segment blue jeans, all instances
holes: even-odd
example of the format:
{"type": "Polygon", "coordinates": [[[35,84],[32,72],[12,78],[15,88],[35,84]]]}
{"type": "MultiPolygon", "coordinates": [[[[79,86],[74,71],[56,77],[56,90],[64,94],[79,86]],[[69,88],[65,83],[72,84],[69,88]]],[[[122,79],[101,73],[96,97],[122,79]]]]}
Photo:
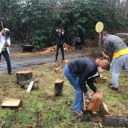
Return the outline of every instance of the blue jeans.
{"type": "Polygon", "coordinates": [[[75,80],[70,73],[69,69],[67,65],[66,64],[63,70],[64,74],[75,90],[75,98],[73,103],[73,107],[74,111],[81,112],[83,107],[83,92],[80,87],[79,84],[79,78],[78,76],[75,80]]]}
{"type": "Polygon", "coordinates": [[[8,73],[11,73],[12,72],[11,67],[10,58],[8,53],[7,50],[0,53],[0,62],[1,60],[1,55],[2,53],[5,59],[6,60],[8,73]]]}

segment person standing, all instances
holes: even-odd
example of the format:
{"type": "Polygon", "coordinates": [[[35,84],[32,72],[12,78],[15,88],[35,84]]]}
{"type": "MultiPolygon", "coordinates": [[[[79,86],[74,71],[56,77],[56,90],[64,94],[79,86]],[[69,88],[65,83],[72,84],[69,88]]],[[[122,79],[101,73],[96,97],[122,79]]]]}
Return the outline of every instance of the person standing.
{"type": "Polygon", "coordinates": [[[56,49],[55,62],[57,61],[58,57],[59,48],[61,50],[62,58],[62,62],[64,59],[64,50],[63,46],[64,34],[64,30],[58,29],[56,29],[56,33],[55,36],[57,41],[56,42],[56,46],[57,44],[56,49]]]}
{"type": "Polygon", "coordinates": [[[87,98],[88,99],[91,101],[93,101],[91,94],[88,90],[86,86],[86,81],[90,88],[94,93],[99,92],[99,91],[94,84],[94,78],[99,77],[101,72],[102,73],[105,72],[109,70],[110,66],[109,62],[105,59],[102,60],[98,59],[95,60],[87,58],[78,58],[80,59],[76,59],[69,62],[65,65],[63,71],[65,76],[68,80],[75,90],[75,98],[73,104],[73,108],[74,112],[78,114],[79,115],[83,115],[83,110],[82,112],[83,104],[83,92],[87,98]]]}
{"type": "Polygon", "coordinates": [[[10,38],[10,30],[7,28],[3,28],[0,33],[0,62],[1,60],[1,55],[3,55],[6,61],[7,65],[8,74],[12,74],[11,64],[10,60],[9,51],[9,46],[11,45],[10,38]]]}
{"type": "Polygon", "coordinates": [[[111,89],[115,91],[116,92],[120,92],[118,83],[118,78],[120,74],[122,69],[128,72],[128,48],[126,44],[125,44],[121,38],[115,35],[108,34],[108,32],[107,31],[103,31],[101,34],[101,37],[104,42],[103,47],[104,45],[105,52],[102,52],[102,54],[105,58],[109,59],[111,63],[110,65],[111,69],[112,79],[111,89]]]}
{"type": "Polygon", "coordinates": [[[75,45],[75,49],[77,49],[78,45],[80,50],[81,50],[81,38],[79,34],[78,32],[74,40],[75,45]]]}

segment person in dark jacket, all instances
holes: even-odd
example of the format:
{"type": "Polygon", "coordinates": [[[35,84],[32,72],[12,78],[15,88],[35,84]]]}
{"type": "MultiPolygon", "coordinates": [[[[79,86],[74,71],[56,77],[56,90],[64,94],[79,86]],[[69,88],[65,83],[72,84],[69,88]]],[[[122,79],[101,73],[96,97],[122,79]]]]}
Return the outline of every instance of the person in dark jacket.
{"type": "Polygon", "coordinates": [[[56,44],[57,45],[56,49],[55,62],[57,61],[58,57],[59,48],[61,50],[62,58],[62,62],[64,59],[64,50],[63,46],[64,34],[64,30],[58,29],[56,31],[55,37],[56,35],[56,41],[57,39],[56,44]]]}
{"type": "Polygon", "coordinates": [[[109,60],[103,59],[104,60],[97,59],[95,60],[87,58],[78,58],[80,59],[73,60],[69,62],[65,66],[63,70],[66,77],[75,90],[75,97],[73,105],[74,112],[78,114],[78,115],[82,115],[83,113],[82,109],[83,105],[83,92],[87,98],[91,101],[93,101],[91,94],[88,90],[86,85],[86,81],[87,83],[90,88],[94,93],[98,91],[96,87],[93,82],[95,78],[100,76],[99,73],[102,73],[109,70],[110,69],[110,65],[108,61],[109,60]]]}
{"type": "Polygon", "coordinates": [[[75,48],[76,50],[78,47],[79,45],[79,50],[81,50],[81,38],[79,34],[78,32],[74,40],[75,48]]]}
{"type": "Polygon", "coordinates": [[[118,87],[118,78],[122,69],[123,69],[128,72],[128,48],[126,44],[125,44],[121,38],[115,35],[108,34],[108,32],[106,31],[104,31],[101,33],[102,39],[104,42],[104,50],[106,55],[105,58],[109,59],[110,57],[111,65],[110,63],[111,69],[112,79],[112,83],[110,88],[116,92],[120,92],[119,88],[118,87]]]}

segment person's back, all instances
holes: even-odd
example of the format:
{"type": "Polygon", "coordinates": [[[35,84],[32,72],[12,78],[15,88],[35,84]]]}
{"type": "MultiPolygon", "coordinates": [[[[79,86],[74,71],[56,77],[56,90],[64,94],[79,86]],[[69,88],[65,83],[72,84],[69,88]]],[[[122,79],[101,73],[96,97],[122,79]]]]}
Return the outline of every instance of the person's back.
{"type": "Polygon", "coordinates": [[[104,45],[105,47],[108,47],[108,45],[109,45],[109,48],[112,49],[112,52],[116,52],[122,50],[122,49],[127,48],[127,45],[123,42],[123,40],[119,37],[115,35],[108,35],[105,41],[104,41],[104,45]],[[108,44],[109,43],[109,44],[108,44]]]}

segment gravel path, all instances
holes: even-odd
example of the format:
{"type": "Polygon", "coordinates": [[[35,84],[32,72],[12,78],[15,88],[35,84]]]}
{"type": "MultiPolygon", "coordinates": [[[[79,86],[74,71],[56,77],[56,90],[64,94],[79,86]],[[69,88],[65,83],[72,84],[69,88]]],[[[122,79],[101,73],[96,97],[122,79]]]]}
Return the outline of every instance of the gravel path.
{"type": "MultiPolygon", "coordinates": [[[[14,71],[16,69],[21,69],[25,67],[36,65],[39,65],[47,63],[51,63],[55,61],[55,53],[51,53],[43,55],[32,57],[28,57],[30,58],[26,57],[22,58],[14,59],[11,58],[12,71],[14,71]]],[[[65,59],[71,59],[78,58],[83,55],[83,51],[81,50],[73,50],[75,51],[67,52],[65,54],[65,59]]],[[[7,72],[7,65],[4,59],[3,59],[2,59],[0,63],[0,73],[7,72]]],[[[58,61],[61,61],[62,57],[60,53],[58,56],[58,61]]],[[[3,55],[2,57],[3,58],[3,55]]]]}

